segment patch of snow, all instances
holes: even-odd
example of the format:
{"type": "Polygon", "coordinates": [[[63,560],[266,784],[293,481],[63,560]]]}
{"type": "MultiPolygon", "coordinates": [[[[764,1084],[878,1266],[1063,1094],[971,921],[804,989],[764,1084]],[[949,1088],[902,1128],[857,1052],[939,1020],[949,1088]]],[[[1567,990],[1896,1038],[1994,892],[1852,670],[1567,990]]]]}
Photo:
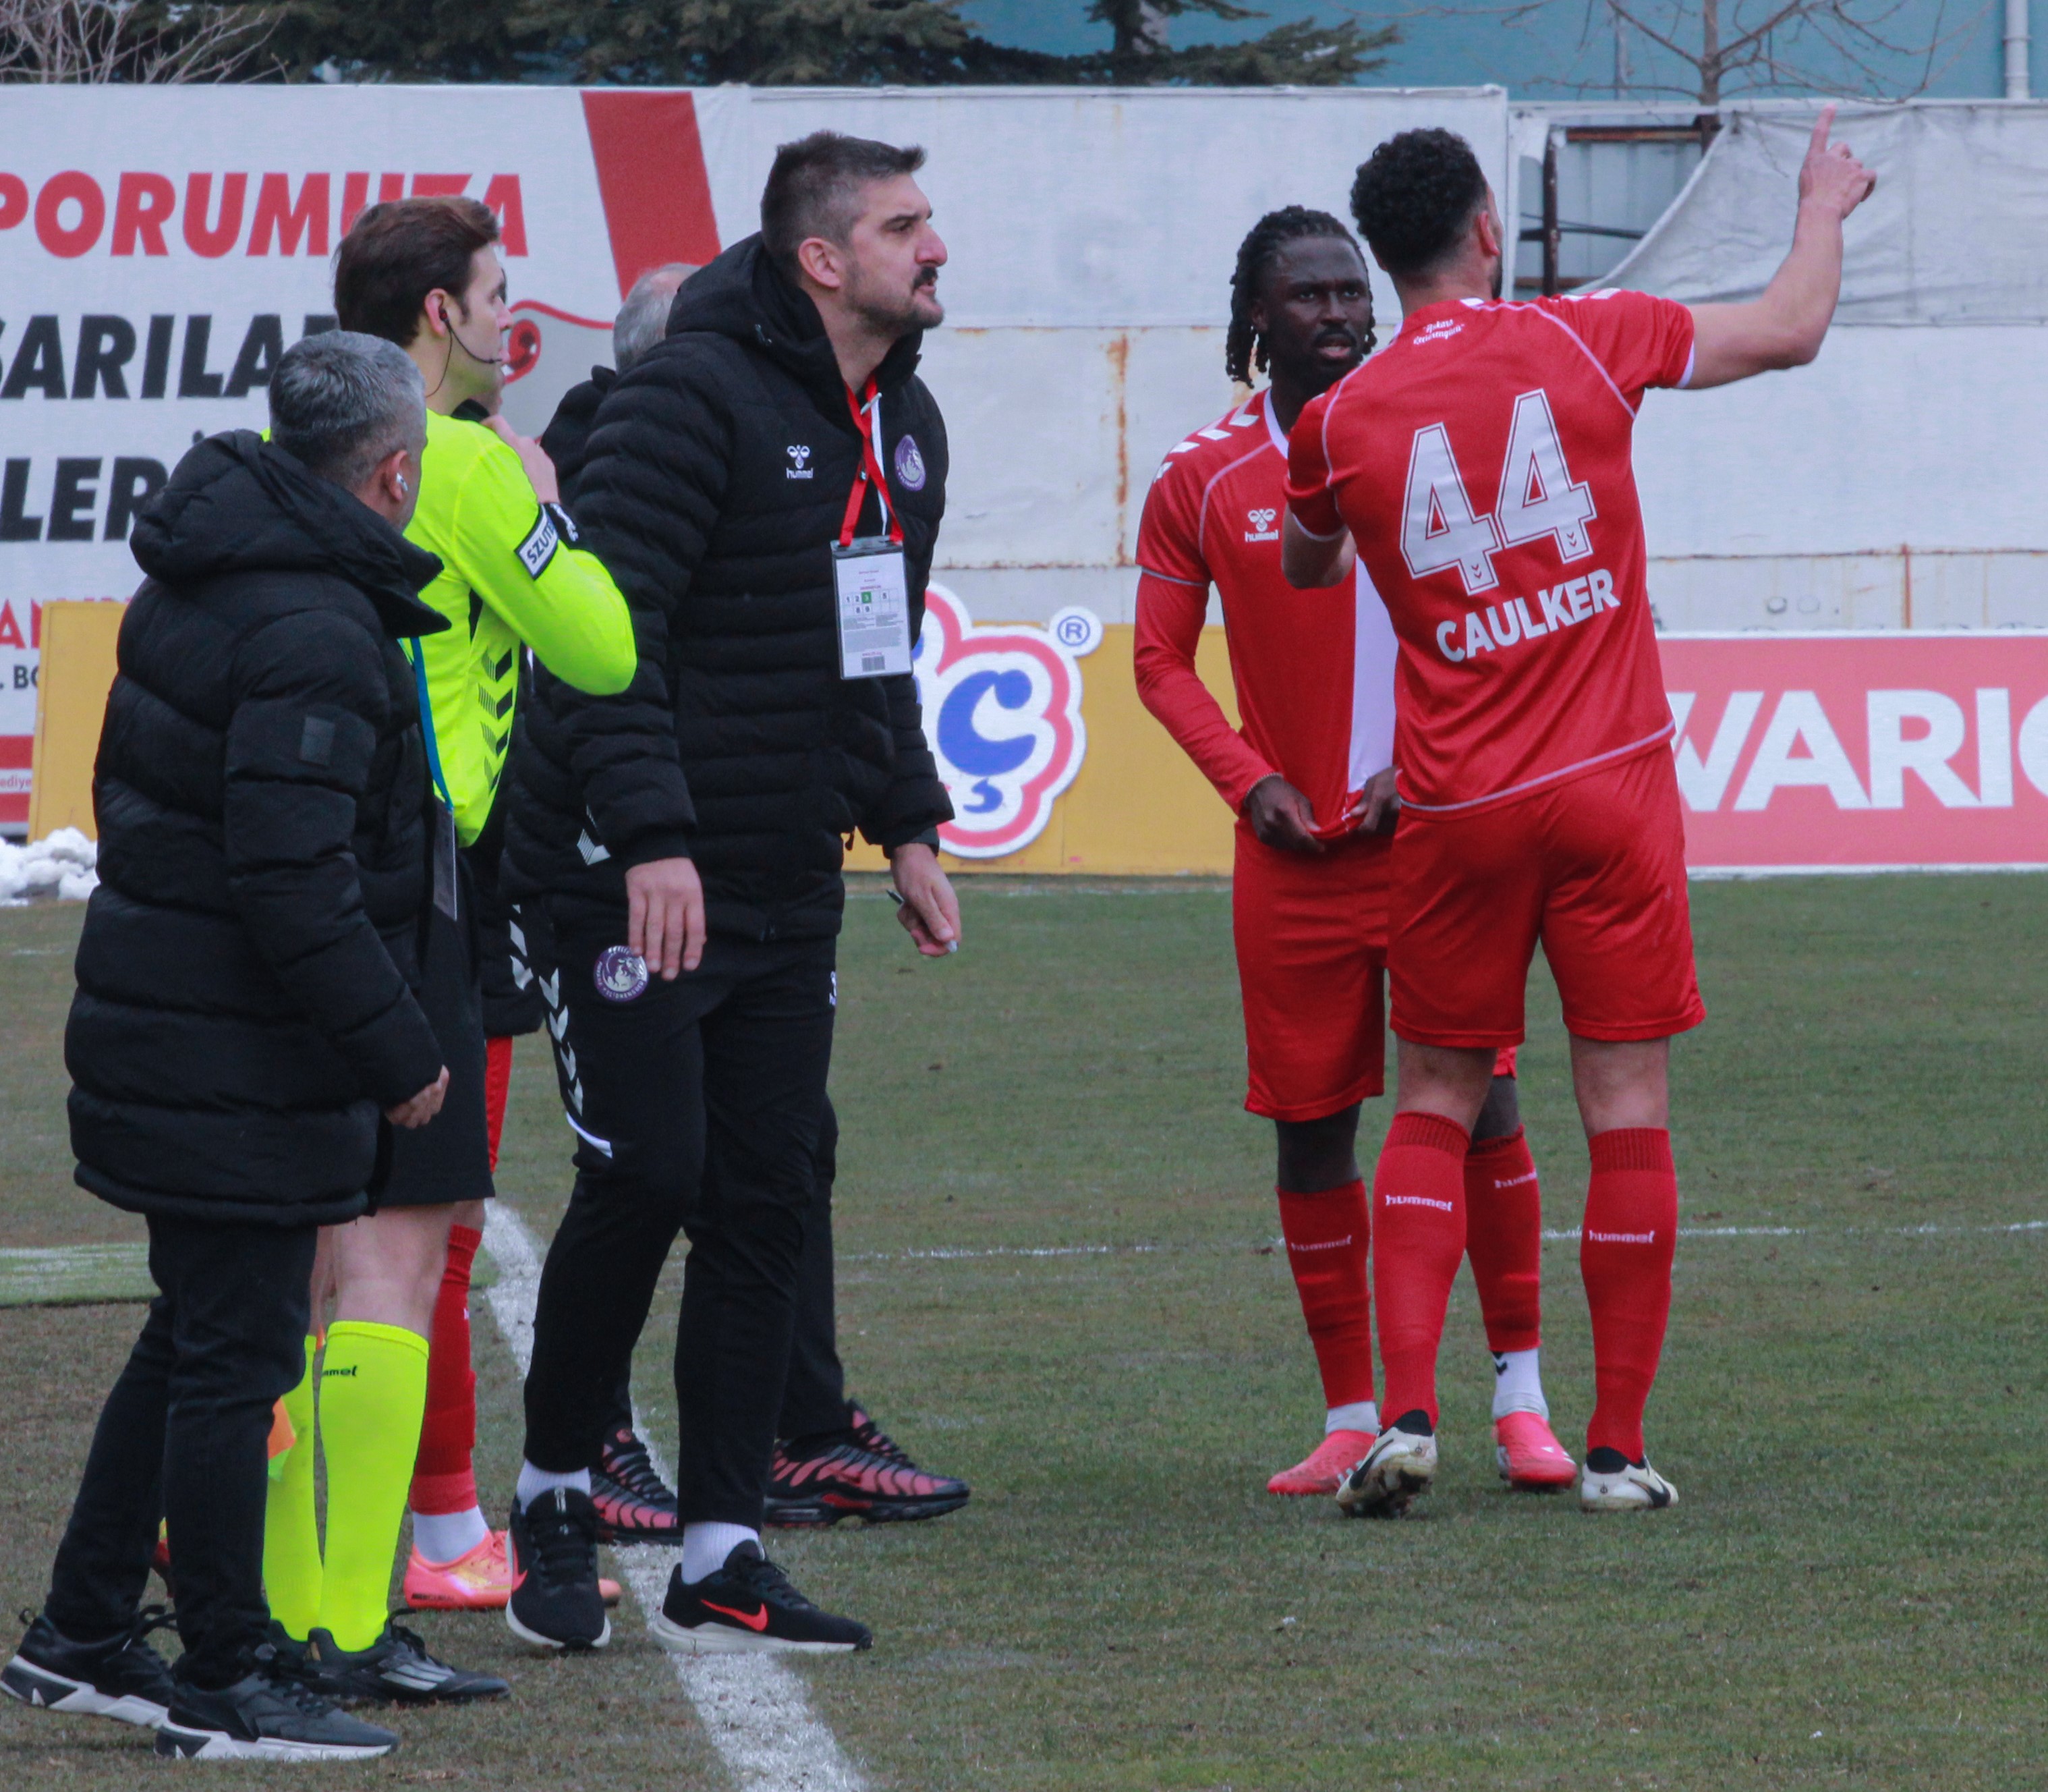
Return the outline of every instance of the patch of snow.
{"type": "Polygon", "coordinates": [[[84,901],[97,886],[96,844],[76,828],[67,827],[25,846],[0,840],[0,902],[17,903],[35,897],[52,897],[63,901],[84,901]]]}

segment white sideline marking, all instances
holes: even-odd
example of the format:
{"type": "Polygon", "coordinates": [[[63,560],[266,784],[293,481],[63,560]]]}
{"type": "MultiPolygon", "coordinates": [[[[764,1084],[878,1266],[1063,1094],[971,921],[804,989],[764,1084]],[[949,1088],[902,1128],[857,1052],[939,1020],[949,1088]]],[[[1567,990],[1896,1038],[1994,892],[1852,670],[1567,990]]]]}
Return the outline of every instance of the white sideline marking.
{"type": "MultiPolygon", "coordinates": [[[[1285,1240],[1273,1236],[1264,1239],[1187,1246],[1153,1243],[1036,1247],[939,1247],[839,1254],[840,1263],[895,1263],[964,1261],[1004,1259],[1059,1259],[1161,1254],[1235,1254],[1248,1251],[1278,1251],[1285,1240]]],[[[1949,1225],[1928,1224],[1897,1227],[1682,1226],[1677,1228],[1679,1239],[1883,1236],[1912,1237],[1941,1235],[2009,1235],[2048,1232],[2048,1219],[2014,1222],[1949,1225]]],[[[1540,1236],[1548,1242],[1574,1242],[1581,1237],[1580,1228],[1544,1229],[1540,1236]]]]}
{"type": "MultiPolygon", "coordinates": [[[[801,1678],[770,1656],[749,1655],[698,1658],[676,1655],[668,1658],[713,1743],[743,1792],[862,1792],[865,1782],[810,1705],[801,1678]]],[[[541,1253],[533,1235],[502,1197],[487,1204],[485,1244],[497,1266],[498,1279],[485,1293],[494,1317],[524,1377],[530,1364],[541,1253]]],[[[633,1596],[645,1612],[659,1611],[678,1550],[637,1546],[617,1552],[633,1596]]],[[[654,1466],[673,1484],[670,1468],[650,1445],[654,1466]]]]}

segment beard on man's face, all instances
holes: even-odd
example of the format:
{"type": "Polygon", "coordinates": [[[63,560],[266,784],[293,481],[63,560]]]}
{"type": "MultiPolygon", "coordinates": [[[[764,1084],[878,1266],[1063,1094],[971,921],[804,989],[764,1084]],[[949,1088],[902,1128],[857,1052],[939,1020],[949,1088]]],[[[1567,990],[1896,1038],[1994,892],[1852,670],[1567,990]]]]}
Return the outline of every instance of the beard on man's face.
{"type": "Polygon", "coordinates": [[[1506,266],[1504,257],[1496,262],[1492,277],[1491,285],[1492,297],[1497,301],[1502,298],[1504,291],[1506,266]]]}
{"type": "Polygon", "coordinates": [[[934,324],[943,319],[943,307],[936,297],[937,267],[921,267],[908,289],[894,282],[863,280],[853,296],[856,308],[871,326],[899,336],[934,324]]]}

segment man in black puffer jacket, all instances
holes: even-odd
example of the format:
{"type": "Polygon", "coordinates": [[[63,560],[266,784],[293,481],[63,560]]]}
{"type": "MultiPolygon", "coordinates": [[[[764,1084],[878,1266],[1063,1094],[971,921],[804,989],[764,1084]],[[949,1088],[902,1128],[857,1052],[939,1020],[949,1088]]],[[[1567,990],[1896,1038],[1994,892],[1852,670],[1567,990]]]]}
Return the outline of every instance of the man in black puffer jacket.
{"type": "MultiPolygon", "coordinates": [[[[789,1375],[781,1405],[766,1515],[771,1526],[818,1526],[856,1517],[868,1523],[922,1519],[957,1511],[970,1496],[965,1482],[920,1468],[848,1395],[836,1340],[832,1210],[838,1123],[828,1097],[822,1111],[811,1203],[798,1272],[789,1375]]],[[[557,468],[564,502],[573,506],[593,424],[611,385],[663,338],[677,289],[699,270],[685,264],[671,264],[640,277],[622,306],[613,327],[616,369],[599,367],[564,396],[540,441],[557,468]]],[[[603,1541],[673,1542],[680,1527],[676,1495],[662,1481],[634,1422],[629,1378],[621,1376],[603,1424],[599,1456],[592,1466],[592,1495],[603,1541]]],[[[529,976],[521,991],[541,1007],[539,985],[529,976]]],[[[502,974],[507,986],[515,980],[508,964],[502,974]]]]}
{"type": "Polygon", "coordinates": [[[270,1650],[261,1567],[272,1406],[301,1376],[317,1228],[363,1212],[384,1122],[421,1126],[439,1109],[448,1076],[406,975],[432,880],[425,761],[409,669],[398,641],[447,626],[415,597],[440,564],[402,538],[425,433],[421,378],[398,349],[341,332],[308,339],[281,358],[271,386],[273,440],[239,432],[196,445],[136,526],[133,549],[148,577],[125,615],[95,777],[101,882],[87,909],[65,1047],[77,1181],[106,1200],[145,1216],[157,1297],[100,1419],[45,1607],[0,1681],[17,1698],[158,1725],[158,1752],[219,1758],[345,1758],[387,1752],[398,1740],[315,1699],[270,1650]],[[137,1626],[161,1513],[176,1557],[182,1654],[174,1684],[137,1626]]]}
{"type": "Polygon", "coordinates": [[[679,1226],[691,1239],[677,1352],[684,1556],[653,1630],[668,1647],[690,1651],[866,1647],[864,1627],[817,1611],[763,1557],[758,1540],[829,1067],[844,839],[857,828],[890,854],[905,923],[921,951],[941,956],[958,944],[959,911],[936,859],[937,825],[952,813],[924,735],[910,661],[944,502],[946,439],[935,403],[914,374],[921,332],[944,316],[933,291],[944,254],[913,176],[923,153],[822,133],[779,150],[762,199],[762,234],[724,253],[679,292],[666,338],[616,381],[599,408],[576,486],[578,525],[633,606],[641,669],[626,694],[589,700],[541,673],[514,761],[507,875],[550,1011],[564,1101],[579,1138],[577,1185],[542,1275],[513,1543],[525,1573],[507,1610],[515,1631],[553,1647],[596,1647],[609,1635],[598,1594],[589,1479],[607,1406],[679,1226]]]}

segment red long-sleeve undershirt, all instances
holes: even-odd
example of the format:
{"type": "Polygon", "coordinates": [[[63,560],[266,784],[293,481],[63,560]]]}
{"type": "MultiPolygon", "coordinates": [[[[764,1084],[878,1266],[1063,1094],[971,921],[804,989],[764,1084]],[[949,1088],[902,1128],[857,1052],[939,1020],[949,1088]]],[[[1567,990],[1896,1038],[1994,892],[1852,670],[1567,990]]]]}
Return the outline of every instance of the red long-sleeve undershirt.
{"type": "Polygon", "coordinates": [[[1207,614],[1208,589],[1144,572],[1137,593],[1135,658],[1137,688],[1142,701],[1208,778],[1235,815],[1254,785],[1276,772],[1231,724],[1222,708],[1197,672],[1196,657],[1207,614]]]}

